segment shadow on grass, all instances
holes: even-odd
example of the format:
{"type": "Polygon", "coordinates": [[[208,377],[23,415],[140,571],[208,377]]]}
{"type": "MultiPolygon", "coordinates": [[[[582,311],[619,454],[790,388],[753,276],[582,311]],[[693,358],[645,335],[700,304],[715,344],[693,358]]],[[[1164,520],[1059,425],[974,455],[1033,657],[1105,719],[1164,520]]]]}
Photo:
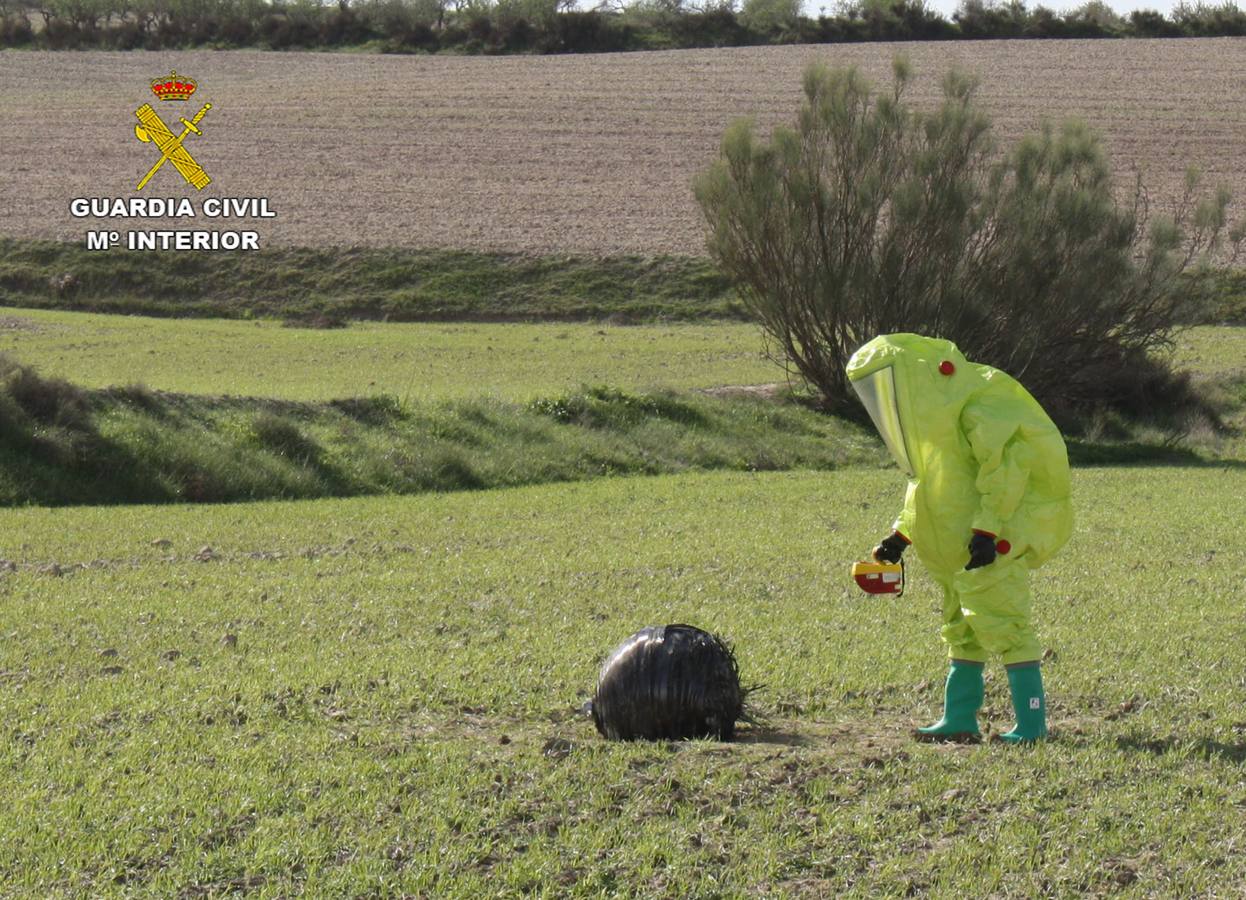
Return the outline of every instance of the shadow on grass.
{"type": "Polygon", "coordinates": [[[1207,737],[1184,739],[1171,736],[1163,737],[1151,737],[1140,735],[1129,735],[1116,738],[1117,748],[1124,750],[1148,753],[1157,756],[1172,753],[1182,754],[1200,758],[1207,761],[1218,760],[1239,764],[1246,762],[1246,741],[1227,743],[1207,737]]]}
{"type": "Polygon", "coordinates": [[[1167,445],[1132,442],[1115,443],[1111,442],[1097,443],[1069,437],[1066,442],[1070,464],[1074,466],[1100,466],[1133,467],[1160,466],[1221,468],[1246,468],[1246,461],[1226,459],[1207,459],[1192,449],[1167,445]]]}

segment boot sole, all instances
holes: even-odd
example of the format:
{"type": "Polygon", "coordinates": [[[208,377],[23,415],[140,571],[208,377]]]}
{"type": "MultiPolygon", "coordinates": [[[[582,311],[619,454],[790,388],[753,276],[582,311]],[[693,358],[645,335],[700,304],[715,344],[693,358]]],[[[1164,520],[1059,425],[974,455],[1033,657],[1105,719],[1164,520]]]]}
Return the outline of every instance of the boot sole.
{"type": "Polygon", "coordinates": [[[928,743],[977,744],[981,742],[981,734],[970,732],[936,733],[927,733],[913,730],[912,737],[919,742],[928,743]]]}
{"type": "Polygon", "coordinates": [[[1036,744],[1046,742],[1050,739],[1048,734],[1033,738],[1024,738],[1016,740],[1005,739],[1000,735],[996,734],[991,737],[991,744],[996,744],[1012,746],[1032,746],[1036,744]]]}

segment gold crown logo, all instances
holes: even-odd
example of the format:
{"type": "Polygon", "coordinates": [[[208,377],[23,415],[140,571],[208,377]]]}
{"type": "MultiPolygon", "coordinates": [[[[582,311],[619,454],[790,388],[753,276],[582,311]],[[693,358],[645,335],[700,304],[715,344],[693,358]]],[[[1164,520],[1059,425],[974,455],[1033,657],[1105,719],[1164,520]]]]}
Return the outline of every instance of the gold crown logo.
{"type": "Polygon", "coordinates": [[[155,79],[151,82],[151,89],[154,95],[161,101],[188,101],[196,89],[198,84],[192,79],[184,76],[179,77],[175,70],[171,70],[169,76],[155,79]]]}

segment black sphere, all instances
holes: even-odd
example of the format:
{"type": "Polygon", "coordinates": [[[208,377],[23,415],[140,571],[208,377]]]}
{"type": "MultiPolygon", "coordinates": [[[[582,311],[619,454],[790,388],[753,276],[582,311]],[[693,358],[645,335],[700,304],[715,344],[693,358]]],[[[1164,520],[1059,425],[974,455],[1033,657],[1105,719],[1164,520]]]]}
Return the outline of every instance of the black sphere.
{"type": "Polygon", "coordinates": [[[647,626],[620,644],[603,664],[592,704],[592,715],[598,731],[608,739],[682,740],[709,736],[724,741],[732,739],[736,721],[744,715],[744,692],[741,688],[736,660],[730,648],[717,636],[688,625],[647,626]]]}

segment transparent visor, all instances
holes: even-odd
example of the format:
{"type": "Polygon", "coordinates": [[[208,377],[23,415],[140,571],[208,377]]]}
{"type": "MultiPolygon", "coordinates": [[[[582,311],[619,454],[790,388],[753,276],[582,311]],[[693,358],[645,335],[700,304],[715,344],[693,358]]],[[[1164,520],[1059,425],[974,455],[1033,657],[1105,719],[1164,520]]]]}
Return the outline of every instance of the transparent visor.
{"type": "Polygon", "coordinates": [[[851,382],[854,388],[889,450],[900,468],[911,477],[915,474],[909,457],[904,433],[899,414],[894,372],[893,368],[889,366],[859,380],[851,382]]]}

